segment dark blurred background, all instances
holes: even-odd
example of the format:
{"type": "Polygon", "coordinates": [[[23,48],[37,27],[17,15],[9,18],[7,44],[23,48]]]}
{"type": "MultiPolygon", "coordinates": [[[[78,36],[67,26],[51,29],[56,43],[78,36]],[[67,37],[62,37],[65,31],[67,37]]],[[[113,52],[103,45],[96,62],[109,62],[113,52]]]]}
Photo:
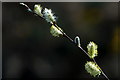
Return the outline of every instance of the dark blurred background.
{"type": "MultiPolygon", "coordinates": [[[[49,28],[50,30],[50,24],[49,24],[41,18],[38,17],[28,12],[24,6],[19,5],[19,3],[9,3],[5,2],[7,3],[2,3],[2,35],[3,67],[3,78],[19,78],[24,79],[22,78],[28,79],[51,78],[73,78],[80,79],[84,78],[92,80],[93,77],[88,74],[85,69],[84,66],[86,62],[90,60],[85,54],[64,37],[57,38],[52,36],[50,33],[49,28]]],[[[74,39],[77,35],[79,36],[81,40],[81,44],[84,49],[87,50],[86,46],[90,41],[94,41],[98,46],[98,51],[99,55],[95,58],[97,62],[99,65],[110,79],[114,79],[118,78],[118,57],[120,50],[118,49],[118,45],[120,45],[118,42],[119,37],[118,36],[118,31],[120,31],[120,27],[117,25],[118,11],[118,3],[116,2],[89,2],[91,3],[76,2],[68,3],[70,2],[58,3],[53,2],[55,3],[49,2],[51,3],[25,3],[32,9],[35,4],[40,4],[44,7],[50,8],[55,14],[58,17],[57,22],[60,27],[72,38],[74,39]]],[[[103,80],[104,76],[102,75],[98,77],[103,80]]]]}

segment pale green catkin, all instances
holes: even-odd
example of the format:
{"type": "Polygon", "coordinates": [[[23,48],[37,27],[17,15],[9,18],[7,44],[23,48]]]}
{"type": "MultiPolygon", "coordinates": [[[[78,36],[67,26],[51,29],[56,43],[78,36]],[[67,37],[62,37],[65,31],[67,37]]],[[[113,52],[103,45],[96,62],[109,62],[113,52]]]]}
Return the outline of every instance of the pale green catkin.
{"type": "Polygon", "coordinates": [[[85,68],[88,73],[91,73],[89,74],[95,77],[98,75],[98,77],[101,73],[100,67],[98,65],[91,61],[87,61],[86,65],[85,63],[85,68]]]}
{"type": "Polygon", "coordinates": [[[98,46],[93,42],[90,42],[87,46],[89,57],[92,58],[96,57],[98,55],[98,51],[97,50],[98,46]]]}
{"type": "Polygon", "coordinates": [[[34,4],[34,12],[40,16],[43,17],[42,10],[42,8],[40,4],[36,4],[35,6],[34,4]]]}
{"type": "Polygon", "coordinates": [[[63,30],[59,27],[57,29],[53,24],[50,29],[50,34],[51,32],[52,36],[57,37],[59,37],[64,34],[59,30],[63,30]]]}

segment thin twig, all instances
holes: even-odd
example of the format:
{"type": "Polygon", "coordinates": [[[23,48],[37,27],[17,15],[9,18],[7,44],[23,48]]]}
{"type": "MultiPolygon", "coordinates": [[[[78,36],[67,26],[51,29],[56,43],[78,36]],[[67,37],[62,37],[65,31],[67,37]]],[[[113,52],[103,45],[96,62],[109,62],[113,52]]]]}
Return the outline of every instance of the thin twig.
{"type": "MultiPolygon", "coordinates": [[[[61,31],[64,37],[68,39],[68,40],[76,45],[76,44],[73,39],[66,34],[66,33],[59,29],[58,25],[54,22],[49,23],[53,25],[57,28],[57,29],[61,31]]],[[[22,5],[26,7],[28,11],[34,14],[40,18],[44,18],[40,16],[30,9],[26,4],[22,3],[19,3],[22,5]]],[[[80,46],[76,46],[83,51],[88,57],[90,57],[88,53],[80,46]]],[[[105,74],[101,68],[100,69],[104,77],[108,80],[109,80],[109,79],[106,74],[105,74]]],[[[93,58],[91,59],[98,65],[95,59],[93,58]]]]}
{"type": "MultiPolygon", "coordinates": [[[[104,77],[109,80],[109,79],[102,69],[100,68],[101,71],[104,77]]],[[[94,57],[93,60],[97,65],[98,65],[94,57]]]]}
{"type": "MultiPolygon", "coordinates": [[[[64,36],[65,37],[73,43],[76,44],[72,38],[67,35],[67,34],[60,30],[63,34],[64,36]]],[[[79,48],[89,57],[90,57],[88,53],[80,46],[76,46],[79,48]]],[[[105,74],[101,68],[100,69],[104,77],[109,80],[109,79],[106,74],[105,74]]],[[[99,66],[94,58],[91,59],[99,66]]],[[[57,25],[58,24],[53,25],[55,26],[59,29],[57,25]]]]}

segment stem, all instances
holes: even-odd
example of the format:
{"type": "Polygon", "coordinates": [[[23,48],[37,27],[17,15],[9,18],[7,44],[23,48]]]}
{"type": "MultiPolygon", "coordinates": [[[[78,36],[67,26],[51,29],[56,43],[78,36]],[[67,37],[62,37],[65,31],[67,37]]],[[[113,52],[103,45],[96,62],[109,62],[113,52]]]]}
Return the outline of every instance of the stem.
{"type": "MultiPolygon", "coordinates": [[[[100,69],[100,70],[105,78],[108,80],[109,80],[109,79],[106,74],[105,74],[101,68],[100,69]]],[[[81,47],[79,47],[85,54],[89,57],[88,53],[81,47]]],[[[95,58],[92,58],[92,59],[95,63],[96,64],[99,66],[96,61],[95,58]]]]}
{"type": "Polygon", "coordinates": [[[79,48],[89,57],[88,53],[80,46],[79,48]]]}
{"type": "Polygon", "coordinates": [[[101,70],[103,75],[106,79],[110,80],[105,73],[101,70]]]}
{"type": "MultiPolygon", "coordinates": [[[[55,27],[63,33],[63,36],[76,45],[76,44],[73,39],[66,34],[66,33],[59,29],[58,24],[57,26],[56,22],[51,22],[50,24],[54,25],[55,27]]],[[[43,18],[44,20],[44,18],[40,16],[30,9],[26,4],[22,3],[19,3],[22,5],[26,7],[28,11],[32,13],[33,14],[37,15],[39,18],[43,18]]],[[[89,54],[80,46],[76,46],[80,49],[90,58],[89,54]]],[[[106,74],[105,74],[101,68],[100,69],[104,77],[108,80],[109,80],[109,79],[106,74]]],[[[95,59],[93,58],[91,59],[98,65],[95,59]]]]}
{"type": "MultiPolygon", "coordinates": [[[[60,30],[63,34],[64,36],[65,37],[73,43],[76,44],[72,38],[67,35],[67,34],[60,30]]],[[[76,46],[79,48],[89,57],[89,54],[80,46],[76,46]]],[[[104,77],[108,80],[109,80],[109,79],[106,74],[105,74],[101,68],[100,69],[104,77]]],[[[94,58],[91,59],[99,66],[94,58]]],[[[57,24],[53,26],[59,27],[57,25],[57,24]]],[[[58,29],[59,29],[59,28],[58,27],[58,29]]]]}
{"type": "MultiPolygon", "coordinates": [[[[109,80],[109,79],[106,74],[105,74],[101,68],[100,69],[104,77],[109,80]]],[[[95,59],[96,58],[91,59],[98,65],[95,59]]]]}
{"type": "MultiPolygon", "coordinates": [[[[67,35],[67,34],[60,30],[63,34],[64,36],[65,37],[73,43],[76,44],[72,38],[67,35]]],[[[89,57],[89,54],[80,46],[76,46],[79,48],[89,57]]],[[[105,74],[101,68],[100,69],[104,77],[108,80],[109,80],[109,79],[106,74],[105,74]]],[[[91,59],[99,66],[94,58],[91,59]]],[[[55,26],[59,29],[57,25],[58,24],[53,25],[55,26]]]]}
{"type": "MultiPolygon", "coordinates": [[[[101,68],[100,69],[104,77],[108,80],[109,80],[109,79],[106,74],[105,74],[101,68]]],[[[89,57],[88,53],[80,46],[77,47],[79,48],[89,57]]],[[[69,36],[65,34],[64,36],[68,39],[73,43],[75,42],[69,37],[69,36]]],[[[99,66],[94,58],[91,59],[99,66]]]]}

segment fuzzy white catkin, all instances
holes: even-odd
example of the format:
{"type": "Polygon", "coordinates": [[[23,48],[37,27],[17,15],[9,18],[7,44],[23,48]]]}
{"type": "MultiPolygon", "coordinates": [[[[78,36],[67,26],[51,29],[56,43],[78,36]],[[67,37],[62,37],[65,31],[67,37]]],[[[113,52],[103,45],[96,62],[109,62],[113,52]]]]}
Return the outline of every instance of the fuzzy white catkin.
{"type": "Polygon", "coordinates": [[[88,73],[91,73],[89,74],[95,77],[98,75],[98,77],[101,73],[100,67],[98,65],[91,61],[87,61],[86,65],[85,63],[85,68],[88,73]]]}
{"type": "Polygon", "coordinates": [[[52,22],[56,22],[56,16],[53,15],[55,14],[53,14],[51,9],[49,9],[45,8],[43,12],[43,15],[46,21],[51,23],[52,22]]]}

